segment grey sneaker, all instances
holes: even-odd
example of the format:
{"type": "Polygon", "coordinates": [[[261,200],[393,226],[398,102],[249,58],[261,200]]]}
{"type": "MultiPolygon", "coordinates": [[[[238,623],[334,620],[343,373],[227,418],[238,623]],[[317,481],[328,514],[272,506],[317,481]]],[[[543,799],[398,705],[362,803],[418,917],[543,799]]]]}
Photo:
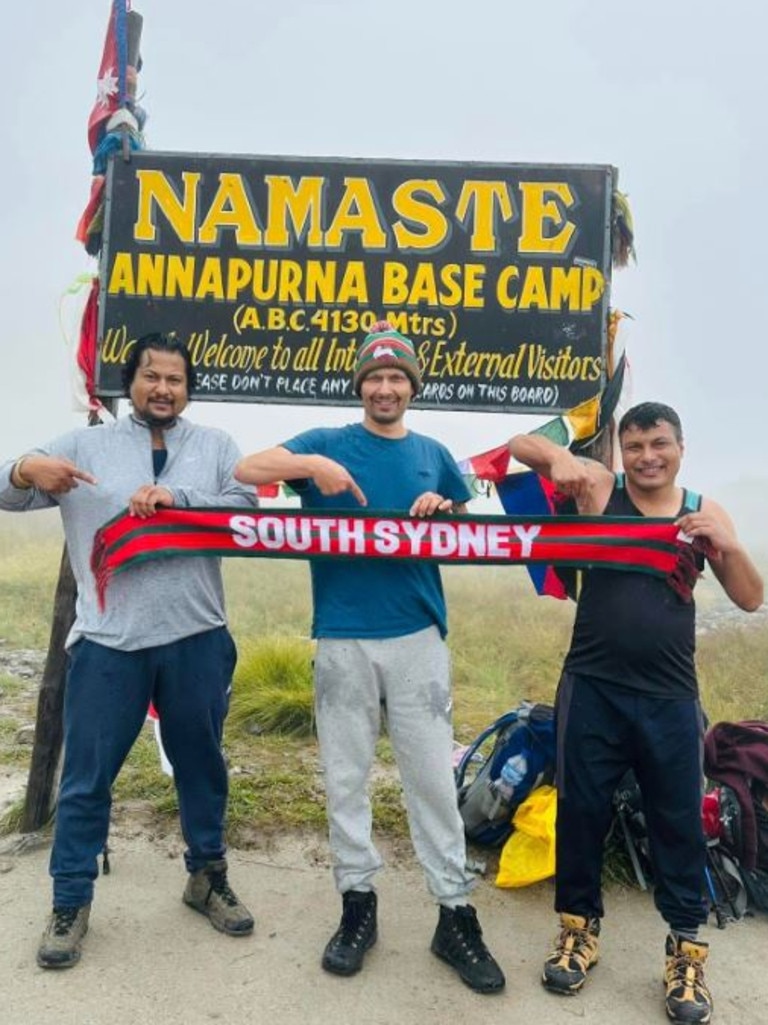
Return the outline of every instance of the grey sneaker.
{"type": "Polygon", "coordinates": [[[242,904],[228,884],[227,875],[227,863],[225,858],[208,863],[204,868],[190,874],[182,899],[186,904],[207,917],[214,928],[229,935],[236,936],[245,936],[252,933],[254,926],[254,920],[247,908],[242,904]]]}
{"type": "Polygon", "coordinates": [[[74,966],[80,960],[82,940],[87,932],[91,903],[77,907],[54,907],[37,952],[37,964],[43,968],[66,968],[74,966]]]}

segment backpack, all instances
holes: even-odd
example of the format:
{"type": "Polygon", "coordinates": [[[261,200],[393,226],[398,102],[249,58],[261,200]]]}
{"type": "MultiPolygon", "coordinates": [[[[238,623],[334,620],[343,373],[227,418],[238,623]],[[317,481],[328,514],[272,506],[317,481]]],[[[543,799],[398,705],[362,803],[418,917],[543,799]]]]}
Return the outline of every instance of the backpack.
{"type": "MultiPolygon", "coordinates": [[[[731,852],[730,843],[739,842],[741,825],[739,805],[734,793],[725,786],[704,795],[702,803],[702,823],[707,845],[705,876],[705,891],[702,896],[709,911],[715,915],[717,927],[723,929],[728,922],[740,920],[746,914],[749,898],[749,891],[743,870],[731,852]]],[[[639,887],[647,891],[653,884],[653,869],[641,790],[633,771],[629,770],[622,779],[613,797],[615,817],[611,836],[615,836],[628,855],[639,887]]]]}
{"type": "Polygon", "coordinates": [[[501,846],[513,830],[512,818],[516,809],[534,788],[554,780],[555,758],[555,731],[554,710],[553,706],[523,701],[519,707],[504,714],[480,733],[463,752],[455,771],[459,810],[463,821],[467,839],[478,845],[501,846]],[[519,755],[525,759],[525,775],[510,794],[505,794],[500,782],[502,768],[508,760],[519,755]]]}
{"type": "Polygon", "coordinates": [[[718,723],[707,732],[705,739],[705,770],[709,778],[720,783],[715,792],[718,796],[720,828],[719,844],[724,854],[735,863],[745,886],[749,907],[768,913],[768,723],[752,720],[738,723],[718,723]]]}
{"type": "Polygon", "coordinates": [[[751,787],[753,806],[757,826],[758,838],[757,865],[752,871],[742,868],[742,872],[752,906],[761,911],[768,912],[768,788],[753,779],[751,787]]]}
{"type": "Polygon", "coordinates": [[[742,808],[738,796],[732,788],[724,784],[716,788],[720,811],[720,823],[721,829],[719,843],[723,851],[736,865],[745,886],[749,906],[759,911],[768,911],[768,789],[754,779],[750,785],[749,790],[752,800],[752,809],[757,827],[757,861],[754,868],[748,870],[744,863],[744,839],[742,821],[742,808]]]}

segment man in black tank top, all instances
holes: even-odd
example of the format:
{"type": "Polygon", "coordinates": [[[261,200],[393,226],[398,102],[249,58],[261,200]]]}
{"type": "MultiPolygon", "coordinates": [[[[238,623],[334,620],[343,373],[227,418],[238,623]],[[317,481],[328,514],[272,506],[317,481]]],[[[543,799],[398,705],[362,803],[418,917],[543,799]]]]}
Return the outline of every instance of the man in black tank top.
{"type": "Polygon", "coordinates": [[[706,561],[731,601],[746,611],[755,611],[763,603],[763,580],[739,541],[730,518],[719,505],[676,484],[683,453],[682,429],[676,411],[660,403],[643,403],[624,414],[618,432],[624,473],[613,473],[600,463],[579,458],[540,435],[518,435],[509,442],[511,455],[554,483],[560,492],[574,499],[580,515],[671,517],[694,543],[685,547],[673,583],[638,572],[609,569],[585,569],[570,646],[558,691],[557,841],[555,910],[560,914],[561,931],[543,970],[543,986],[561,995],[579,992],[598,957],[598,937],[603,908],[601,888],[603,845],[613,817],[612,796],[625,772],[632,768],[641,787],[655,877],[654,902],[670,929],[666,942],[666,1010],[671,1021],[705,1023],[711,1019],[712,1001],[703,976],[709,945],[698,939],[698,928],[708,918],[704,902],[706,850],[701,821],[703,723],[695,667],[695,608],[691,591],[706,561]]]}

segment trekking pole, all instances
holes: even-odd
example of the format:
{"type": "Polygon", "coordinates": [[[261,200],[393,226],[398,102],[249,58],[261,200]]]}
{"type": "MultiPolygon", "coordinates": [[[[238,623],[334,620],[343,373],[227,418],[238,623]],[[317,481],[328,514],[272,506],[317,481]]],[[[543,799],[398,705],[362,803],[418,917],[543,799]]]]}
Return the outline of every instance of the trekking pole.
{"type": "Polygon", "coordinates": [[[740,917],[737,910],[722,868],[715,857],[711,852],[713,848],[717,844],[717,840],[714,845],[707,847],[707,858],[713,869],[725,898],[730,908],[733,921],[738,921],[740,917]]]}
{"type": "MultiPolygon", "coordinates": [[[[708,863],[705,867],[705,877],[711,905],[716,917],[716,924],[718,929],[724,929],[727,923],[727,919],[723,912],[719,902],[709,866],[708,863]]],[[[707,860],[709,861],[709,848],[708,850],[707,860]]]]}

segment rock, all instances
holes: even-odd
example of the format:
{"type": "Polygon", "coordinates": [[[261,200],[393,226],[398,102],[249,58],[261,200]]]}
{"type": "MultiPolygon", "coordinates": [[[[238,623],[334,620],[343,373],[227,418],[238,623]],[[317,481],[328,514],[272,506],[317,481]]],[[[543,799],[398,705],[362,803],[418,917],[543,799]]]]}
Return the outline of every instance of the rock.
{"type": "Polygon", "coordinates": [[[0,671],[12,676],[23,679],[37,679],[42,675],[47,655],[46,651],[31,649],[22,649],[14,650],[0,647],[0,671]]]}
{"type": "Polygon", "coordinates": [[[35,723],[22,725],[17,731],[15,739],[17,744],[22,745],[33,745],[35,734],[35,723]]]}
{"type": "Polygon", "coordinates": [[[42,833],[37,832],[12,834],[4,838],[0,846],[0,856],[15,856],[25,852],[35,850],[48,845],[50,841],[49,837],[42,833]]]}

